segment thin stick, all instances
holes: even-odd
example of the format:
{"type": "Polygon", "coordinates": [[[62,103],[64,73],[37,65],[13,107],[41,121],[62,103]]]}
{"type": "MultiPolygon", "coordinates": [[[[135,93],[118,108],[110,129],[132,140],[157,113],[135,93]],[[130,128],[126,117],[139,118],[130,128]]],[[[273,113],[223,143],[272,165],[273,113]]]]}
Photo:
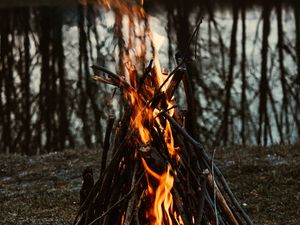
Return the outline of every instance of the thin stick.
{"type": "MultiPolygon", "coordinates": [[[[211,166],[212,174],[211,172],[212,178],[211,176],[212,180],[213,195],[214,207],[214,208],[217,213],[217,207],[216,194],[217,188],[215,180],[214,169],[214,162],[215,152],[216,150],[214,149],[211,161],[211,166]]],[[[216,225],[219,225],[218,218],[216,215],[216,225]]]]}
{"type": "MultiPolygon", "coordinates": [[[[136,200],[137,194],[137,192],[134,192],[133,197],[129,200],[125,216],[124,225],[130,225],[131,221],[133,217],[134,204],[136,200]]],[[[132,177],[131,189],[133,189],[135,185],[136,179],[136,174],[138,170],[138,162],[136,159],[136,163],[134,165],[134,169],[132,177]]]]}
{"type": "Polygon", "coordinates": [[[101,71],[105,73],[111,77],[111,79],[112,79],[117,83],[119,87],[123,87],[135,90],[135,88],[133,87],[118,75],[112,72],[104,67],[97,65],[92,65],[91,67],[92,69],[101,71]]]}
{"type": "Polygon", "coordinates": [[[191,224],[185,212],[182,200],[177,190],[175,189],[177,188],[173,188],[173,195],[175,204],[179,212],[179,213],[181,216],[184,223],[184,225],[191,225],[191,224]]]}
{"type": "Polygon", "coordinates": [[[134,187],[119,200],[114,204],[106,211],[100,216],[95,219],[90,223],[88,224],[90,225],[94,224],[105,216],[121,203],[129,197],[136,188],[144,176],[145,174],[145,172],[143,172],[143,173],[138,180],[134,186],[134,187]]]}
{"type": "MultiPolygon", "coordinates": [[[[232,211],[228,205],[225,199],[219,189],[215,182],[213,177],[212,174],[209,174],[208,177],[209,185],[213,188],[215,193],[213,194],[215,195],[214,198],[216,198],[220,206],[223,210],[227,217],[230,221],[230,224],[235,225],[239,225],[239,224],[232,211]]],[[[216,208],[216,204],[215,206],[215,210],[217,211],[216,208]]],[[[218,218],[217,215],[216,218],[218,218]]],[[[218,222],[218,221],[219,220],[215,221],[218,222]]]]}
{"type": "Polygon", "coordinates": [[[106,131],[104,142],[102,157],[101,166],[100,176],[104,171],[106,166],[107,156],[110,145],[110,137],[114,122],[115,118],[113,116],[109,116],[108,122],[107,126],[106,131]]]}
{"type": "Polygon", "coordinates": [[[206,184],[207,184],[207,180],[209,172],[207,169],[205,170],[204,170],[202,174],[203,174],[203,181],[201,185],[200,204],[199,202],[198,217],[197,216],[196,221],[195,225],[200,225],[202,221],[204,211],[205,195],[207,189],[206,184]]]}

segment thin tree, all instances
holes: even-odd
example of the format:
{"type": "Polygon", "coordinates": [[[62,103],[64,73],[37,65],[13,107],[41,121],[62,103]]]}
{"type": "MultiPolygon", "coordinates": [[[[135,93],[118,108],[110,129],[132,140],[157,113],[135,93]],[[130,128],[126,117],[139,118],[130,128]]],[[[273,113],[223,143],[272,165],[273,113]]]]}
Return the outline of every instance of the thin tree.
{"type": "Polygon", "coordinates": [[[263,22],[262,46],[261,55],[262,59],[261,68],[261,77],[259,87],[259,126],[258,131],[257,142],[258,144],[262,144],[262,135],[263,137],[263,142],[266,146],[267,142],[267,133],[269,120],[267,108],[267,95],[269,86],[268,85],[267,68],[268,70],[268,39],[270,32],[270,21],[271,7],[267,2],[264,6],[262,14],[263,22]]]}
{"type": "Polygon", "coordinates": [[[78,11],[79,15],[78,18],[79,40],[79,54],[78,63],[79,67],[78,72],[78,77],[77,86],[80,100],[79,101],[79,113],[83,126],[82,132],[85,143],[88,148],[92,148],[91,136],[91,132],[90,127],[88,123],[87,104],[87,95],[84,88],[84,80],[83,76],[84,72],[85,72],[83,66],[84,68],[83,62],[84,64],[84,56],[83,54],[86,50],[86,42],[85,25],[85,17],[84,15],[85,11],[84,6],[80,5],[78,7],[78,11]]]}
{"type": "MultiPolygon", "coordinates": [[[[296,47],[297,65],[297,69],[296,86],[296,98],[300,96],[300,5],[299,1],[295,0],[294,3],[294,15],[295,19],[296,35],[296,47]]],[[[300,103],[299,105],[297,98],[296,100],[296,106],[295,115],[296,115],[294,118],[296,121],[298,132],[298,139],[300,136],[300,103]]]]}
{"type": "Polygon", "coordinates": [[[278,39],[278,51],[279,57],[280,77],[281,85],[283,97],[282,98],[282,104],[281,121],[280,119],[281,125],[281,131],[279,131],[281,139],[281,143],[284,144],[285,140],[283,137],[282,131],[283,127],[283,118],[284,116],[285,124],[286,136],[286,140],[288,140],[290,131],[289,124],[289,119],[288,100],[288,96],[286,88],[286,76],[284,62],[283,48],[284,46],[283,40],[283,36],[282,15],[282,4],[281,2],[277,2],[276,7],[277,19],[278,39]]]}
{"type": "Polygon", "coordinates": [[[65,62],[64,50],[63,45],[63,35],[62,31],[63,19],[61,10],[56,11],[55,23],[55,27],[54,32],[56,37],[53,43],[57,58],[56,60],[57,64],[57,72],[59,84],[58,91],[57,96],[58,94],[58,106],[57,110],[58,118],[58,133],[59,149],[62,150],[66,147],[66,142],[68,142],[67,147],[74,148],[74,140],[72,134],[70,130],[70,125],[67,108],[68,98],[68,94],[66,82],[66,75],[64,66],[65,62]]]}
{"type": "Polygon", "coordinates": [[[2,136],[3,138],[3,146],[5,153],[9,153],[13,151],[12,146],[12,121],[11,117],[13,104],[12,103],[12,90],[14,89],[13,74],[12,70],[13,66],[13,50],[12,52],[13,45],[12,40],[9,39],[9,35],[13,35],[12,30],[10,24],[12,24],[12,15],[10,10],[1,13],[6,19],[1,22],[1,49],[0,53],[2,62],[2,67],[1,74],[2,80],[4,87],[4,95],[5,103],[3,106],[3,118],[2,116],[3,124],[2,136]]]}
{"type": "Polygon", "coordinates": [[[234,80],[233,81],[234,73],[234,69],[236,62],[236,50],[237,44],[236,37],[237,33],[238,15],[238,8],[236,4],[233,4],[233,20],[231,36],[230,53],[230,58],[229,71],[225,86],[225,98],[224,107],[223,120],[222,127],[223,131],[222,135],[223,141],[225,145],[228,143],[229,131],[229,123],[231,104],[231,92],[234,80]]]}
{"type": "Polygon", "coordinates": [[[24,67],[22,83],[22,87],[24,95],[23,106],[23,129],[24,139],[22,149],[26,154],[32,154],[33,152],[31,148],[30,149],[31,137],[31,113],[30,109],[31,107],[31,103],[30,78],[30,66],[31,62],[30,53],[30,41],[29,36],[30,24],[30,9],[26,7],[23,14],[24,28],[23,36],[24,34],[23,40],[24,38],[24,67]]]}
{"type": "Polygon", "coordinates": [[[245,6],[244,4],[241,8],[242,29],[242,47],[241,66],[241,78],[242,82],[241,89],[241,114],[240,112],[241,120],[241,131],[240,135],[241,135],[242,144],[245,145],[246,143],[246,137],[245,135],[247,122],[246,115],[246,111],[247,97],[246,93],[247,87],[246,68],[246,20],[246,11],[245,6]]]}
{"type": "MultiPolygon", "coordinates": [[[[197,137],[198,134],[197,129],[197,121],[196,123],[197,115],[197,111],[200,112],[199,108],[197,109],[197,103],[196,98],[193,93],[196,93],[195,80],[196,75],[197,76],[198,72],[196,67],[191,60],[186,61],[186,65],[189,76],[190,77],[184,76],[183,80],[187,97],[188,100],[187,103],[188,112],[186,116],[186,129],[189,134],[194,137],[197,137]]],[[[175,24],[176,35],[177,39],[177,45],[180,52],[188,57],[192,56],[191,46],[187,46],[189,39],[191,35],[191,29],[189,21],[189,16],[191,11],[189,6],[181,1],[177,0],[176,4],[178,15],[173,15],[173,20],[175,24]]]]}

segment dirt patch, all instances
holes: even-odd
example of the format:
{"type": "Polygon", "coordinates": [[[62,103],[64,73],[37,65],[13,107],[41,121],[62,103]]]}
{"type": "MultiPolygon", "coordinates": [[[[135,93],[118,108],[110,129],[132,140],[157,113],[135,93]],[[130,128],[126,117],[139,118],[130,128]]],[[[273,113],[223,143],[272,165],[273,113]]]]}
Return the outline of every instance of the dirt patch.
{"type": "Polygon", "coordinates": [[[41,156],[32,157],[16,155],[1,155],[0,164],[0,171],[1,175],[0,182],[0,224],[37,224],[50,224],[71,224],[75,214],[79,206],[79,192],[81,185],[81,172],[87,166],[95,167],[95,176],[99,171],[97,170],[99,163],[99,152],[95,151],[79,150],[67,150],[61,153],[53,153],[41,156]]]}
{"type": "MultiPolygon", "coordinates": [[[[71,224],[79,206],[79,192],[81,185],[81,172],[87,166],[94,168],[94,177],[97,178],[99,173],[100,157],[99,151],[77,150],[67,150],[60,153],[53,153],[42,156],[0,155],[0,224],[10,224],[15,225],[22,224],[50,224],[71,224]]],[[[275,146],[266,148],[254,147],[236,147],[217,149],[215,155],[215,163],[219,165],[233,190],[242,204],[253,220],[255,224],[270,225],[283,224],[296,225],[300,224],[300,179],[300,144],[290,146],[275,146]]]]}
{"type": "Polygon", "coordinates": [[[242,204],[253,220],[254,224],[271,225],[281,225],[285,224],[292,225],[300,225],[300,179],[300,144],[288,146],[274,146],[265,148],[261,147],[234,147],[223,149],[217,149],[215,153],[216,157],[216,163],[220,166],[232,189],[242,204]]]}

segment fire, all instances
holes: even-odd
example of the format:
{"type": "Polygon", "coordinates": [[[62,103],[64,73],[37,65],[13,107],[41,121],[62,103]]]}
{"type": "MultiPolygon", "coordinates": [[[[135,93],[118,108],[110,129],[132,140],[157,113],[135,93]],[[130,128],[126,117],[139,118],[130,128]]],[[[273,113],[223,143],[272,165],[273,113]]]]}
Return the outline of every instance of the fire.
{"type": "MultiPolygon", "coordinates": [[[[159,174],[149,167],[145,159],[141,158],[144,169],[147,173],[148,180],[147,178],[148,185],[147,194],[149,199],[152,199],[153,203],[146,216],[151,225],[155,225],[174,224],[174,220],[178,224],[183,224],[180,216],[177,216],[173,208],[173,197],[171,192],[174,182],[174,178],[171,174],[171,167],[168,163],[166,170],[161,174],[159,174]],[[152,183],[154,178],[155,184],[152,183]],[[152,176],[152,180],[148,178],[152,176]]],[[[178,149],[174,145],[174,141],[171,126],[168,121],[161,122],[158,116],[157,116],[161,109],[151,109],[145,99],[141,99],[136,90],[131,90],[128,94],[133,112],[130,126],[135,128],[138,132],[140,139],[143,144],[146,144],[152,141],[149,127],[153,127],[154,118],[164,132],[164,140],[167,146],[170,155],[176,162],[180,159],[177,153],[178,149]]],[[[154,74],[152,86],[149,87],[148,91],[153,95],[157,89],[161,86],[165,78],[161,71],[160,63],[158,57],[158,51],[164,41],[162,37],[156,34],[154,34],[151,38],[154,48],[154,74]]],[[[127,59],[126,67],[129,79],[129,83],[135,88],[137,88],[137,75],[136,68],[132,67],[132,62],[129,55],[125,58],[127,59]]],[[[173,102],[165,99],[168,108],[173,107],[173,102]]],[[[174,109],[168,111],[172,117],[174,113],[174,109]]],[[[165,91],[164,87],[161,91],[165,91]]]]}
{"type": "MultiPolygon", "coordinates": [[[[172,222],[176,220],[176,224],[183,224],[181,217],[176,214],[173,209],[173,197],[171,192],[174,182],[174,178],[171,174],[171,167],[168,163],[166,171],[161,174],[155,172],[147,165],[146,161],[142,157],[142,164],[147,173],[147,176],[153,177],[158,184],[153,185],[148,178],[148,196],[150,199],[154,199],[152,206],[147,214],[147,218],[151,225],[175,224],[172,222]]],[[[169,154],[177,163],[179,160],[179,156],[176,152],[180,149],[175,147],[170,123],[167,121],[161,122],[158,116],[160,110],[156,108],[153,111],[142,98],[141,100],[139,96],[134,90],[128,94],[131,103],[131,107],[133,110],[131,125],[133,127],[138,131],[140,138],[143,144],[151,143],[151,135],[147,126],[152,125],[154,118],[164,132],[164,140],[168,149],[169,154]]],[[[154,83],[153,89],[158,89],[164,80],[162,76],[163,76],[160,70],[159,62],[157,59],[154,70],[157,72],[153,73],[157,76],[155,79],[158,83],[154,83]]],[[[132,76],[136,76],[135,70],[132,68],[127,68],[131,85],[136,85],[132,76]]],[[[168,109],[169,108],[173,107],[173,102],[166,99],[168,109]]],[[[172,117],[174,113],[174,109],[170,109],[169,113],[172,117]]]]}
{"type": "Polygon", "coordinates": [[[149,175],[156,179],[158,183],[158,187],[157,185],[156,190],[154,193],[154,189],[148,180],[149,185],[148,192],[149,195],[154,197],[155,198],[153,206],[150,210],[148,216],[148,220],[149,218],[151,225],[173,224],[171,216],[173,213],[173,198],[171,192],[172,186],[173,188],[174,178],[170,174],[171,168],[169,164],[166,172],[161,175],[158,174],[151,170],[148,166],[144,159],[142,159],[142,162],[144,167],[148,174],[149,175]],[[164,214],[166,218],[166,221],[164,221],[164,214]]]}
{"type": "Polygon", "coordinates": [[[132,106],[131,104],[132,108],[133,111],[131,119],[131,124],[130,126],[135,128],[138,132],[141,140],[143,144],[146,144],[151,141],[151,135],[149,131],[150,130],[146,128],[146,124],[150,124],[153,118],[153,117],[150,109],[146,108],[136,92],[129,93],[129,95],[132,106]]]}
{"type": "MultiPolygon", "coordinates": [[[[99,0],[97,1],[114,12],[116,17],[116,27],[122,27],[123,23],[126,23],[126,29],[119,28],[119,33],[124,41],[123,49],[119,49],[119,60],[122,59],[125,65],[125,68],[123,76],[132,88],[126,90],[126,96],[130,104],[130,110],[132,110],[130,125],[130,129],[134,129],[138,135],[139,141],[135,139],[137,150],[139,144],[146,145],[152,142],[152,138],[150,130],[153,129],[157,131],[154,122],[158,124],[168,150],[168,153],[176,164],[180,159],[177,153],[179,148],[175,147],[171,126],[167,120],[163,120],[158,116],[161,111],[172,108],[174,104],[172,99],[168,99],[166,95],[161,99],[161,103],[154,107],[150,106],[149,102],[154,96],[159,89],[163,92],[166,90],[167,84],[160,88],[167,76],[162,74],[158,54],[158,52],[164,41],[164,37],[156,33],[151,33],[149,27],[146,14],[142,7],[144,3],[143,0],[139,4],[135,5],[122,0],[99,0]],[[147,46],[152,46],[154,66],[152,73],[151,81],[147,81],[144,87],[146,92],[146,96],[139,94],[138,79],[138,69],[132,65],[141,64],[140,58],[144,58],[147,46]],[[126,32],[126,38],[121,34],[126,32]]],[[[160,174],[156,173],[147,163],[145,159],[141,158],[142,165],[146,172],[148,185],[147,190],[147,198],[154,202],[151,207],[146,213],[146,217],[149,221],[151,225],[162,225],[183,224],[181,217],[174,209],[173,202],[172,190],[174,183],[174,178],[171,172],[171,165],[167,164],[165,171],[160,174]]],[[[176,111],[172,109],[167,111],[172,117],[176,111]]]]}

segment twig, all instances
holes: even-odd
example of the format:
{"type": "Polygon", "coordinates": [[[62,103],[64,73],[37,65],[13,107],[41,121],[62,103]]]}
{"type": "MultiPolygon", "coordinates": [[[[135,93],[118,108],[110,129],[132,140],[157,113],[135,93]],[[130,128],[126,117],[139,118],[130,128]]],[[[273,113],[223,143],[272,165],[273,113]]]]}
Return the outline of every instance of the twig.
{"type": "MultiPolygon", "coordinates": [[[[125,219],[123,224],[126,225],[130,225],[130,223],[133,217],[134,204],[136,200],[137,192],[134,192],[133,196],[128,203],[127,210],[126,209],[125,219]]],[[[133,189],[135,185],[136,179],[136,174],[138,170],[138,161],[136,160],[132,177],[131,189],[133,189]]]]}
{"type": "Polygon", "coordinates": [[[209,172],[206,168],[206,170],[204,170],[202,174],[203,174],[203,181],[201,185],[201,191],[199,207],[198,212],[198,218],[197,216],[196,221],[195,225],[201,225],[202,220],[204,211],[205,195],[207,188],[206,189],[207,180],[209,172]]]}
{"type": "Polygon", "coordinates": [[[109,116],[108,122],[107,126],[106,131],[104,142],[102,157],[101,164],[100,176],[104,171],[106,166],[107,156],[110,145],[110,137],[114,122],[115,118],[113,116],[109,116]]]}
{"type": "MultiPolygon", "coordinates": [[[[214,160],[215,152],[216,150],[214,149],[211,161],[211,167],[212,173],[211,173],[213,193],[214,207],[214,208],[217,213],[217,207],[216,194],[217,188],[215,180],[214,171],[214,160]]],[[[216,215],[216,225],[219,225],[218,218],[216,215]]]]}
{"type": "Polygon", "coordinates": [[[93,199],[97,190],[101,187],[104,177],[108,171],[112,170],[114,166],[118,163],[118,158],[119,158],[121,153],[122,153],[121,149],[122,149],[127,140],[127,138],[125,137],[119,146],[112,158],[109,165],[108,165],[102,174],[99,178],[88,195],[86,199],[80,207],[78,212],[74,220],[73,224],[79,224],[75,221],[78,221],[79,216],[84,212],[90,203],[93,199]]]}
{"type": "MultiPolygon", "coordinates": [[[[216,192],[213,194],[215,195],[214,198],[216,198],[219,204],[229,220],[230,220],[230,224],[235,225],[239,225],[239,224],[237,220],[232,212],[232,211],[228,205],[225,199],[221,193],[218,187],[215,182],[213,177],[212,174],[209,174],[208,177],[209,184],[214,190],[212,191],[216,192]]],[[[217,221],[215,222],[218,222],[218,217],[216,216],[217,221]]],[[[215,206],[215,211],[217,211],[216,208],[216,204],[215,206]]],[[[215,204],[217,203],[213,203],[215,204]]]]}
{"type": "Polygon", "coordinates": [[[95,81],[97,81],[101,82],[105,84],[110,84],[111,85],[118,86],[118,84],[113,81],[114,80],[104,78],[100,76],[96,75],[92,77],[95,81]]]}
{"type": "Polygon", "coordinates": [[[124,87],[128,89],[135,90],[135,88],[133,87],[118,75],[112,72],[104,67],[97,65],[92,65],[91,68],[95,70],[101,71],[105,73],[109,76],[110,76],[114,83],[118,84],[119,87],[124,87]]]}
{"type": "Polygon", "coordinates": [[[184,225],[191,225],[191,224],[185,212],[182,200],[177,190],[175,189],[177,188],[173,188],[173,195],[175,204],[179,212],[179,213],[181,216],[184,223],[184,225]]]}
{"type": "Polygon", "coordinates": [[[145,174],[145,172],[143,172],[143,173],[140,177],[135,184],[133,188],[120,199],[107,210],[100,216],[95,219],[90,223],[88,224],[90,225],[94,224],[105,216],[112,210],[125,200],[129,197],[136,188],[142,179],[145,174]]]}

